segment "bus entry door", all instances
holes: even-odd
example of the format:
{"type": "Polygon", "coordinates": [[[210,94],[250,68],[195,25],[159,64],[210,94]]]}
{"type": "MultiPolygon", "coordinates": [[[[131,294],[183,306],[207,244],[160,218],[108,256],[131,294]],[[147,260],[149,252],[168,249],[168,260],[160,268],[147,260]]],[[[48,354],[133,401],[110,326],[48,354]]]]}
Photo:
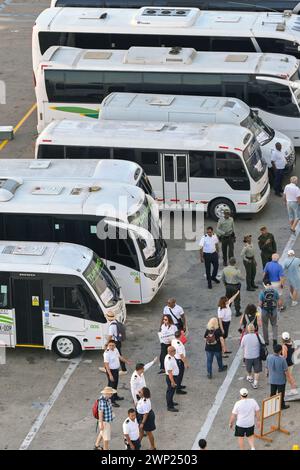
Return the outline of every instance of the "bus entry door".
{"type": "Polygon", "coordinates": [[[42,306],[43,302],[42,291],[42,281],[29,279],[13,279],[13,304],[15,308],[16,334],[16,345],[24,345],[43,346],[44,342],[43,337],[42,306]]]}
{"type": "Polygon", "coordinates": [[[188,168],[188,158],[187,154],[163,154],[163,181],[164,199],[166,204],[172,204],[177,203],[181,205],[189,201],[189,191],[188,168]]]}

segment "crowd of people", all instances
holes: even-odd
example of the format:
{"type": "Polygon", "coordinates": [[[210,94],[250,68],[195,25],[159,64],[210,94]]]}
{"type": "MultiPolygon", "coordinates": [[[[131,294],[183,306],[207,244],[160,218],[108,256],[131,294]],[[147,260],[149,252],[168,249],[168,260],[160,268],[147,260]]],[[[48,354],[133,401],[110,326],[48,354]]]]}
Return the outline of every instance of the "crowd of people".
{"type": "MultiPolygon", "coordinates": [[[[281,321],[280,314],[286,307],[283,300],[283,289],[287,281],[290,287],[291,307],[297,306],[300,289],[300,261],[293,250],[289,250],[286,258],[281,265],[274,235],[268,231],[267,226],[262,226],[257,240],[262,264],[262,279],[259,287],[256,281],[257,263],[255,249],[251,234],[244,235],[244,246],[240,254],[245,270],[244,275],[238,267],[234,254],[236,238],[233,218],[228,210],[224,210],[224,217],[219,220],[215,233],[213,226],[207,227],[206,233],[200,240],[200,261],[205,264],[207,284],[209,290],[213,288],[212,282],[219,284],[223,281],[225,292],[216,305],[216,315],[209,319],[204,336],[207,372],[207,377],[210,381],[213,377],[213,362],[216,357],[219,373],[225,372],[228,366],[223,362],[233,352],[228,349],[227,340],[232,319],[232,306],[235,310],[235,316],[239,318],[240,347],[243,353],[243,364],[246,370],[246,380],[254,390],[258,388],[260,375],[263,370],[263,360],[270,387],[270,397],[281,392],[281,405],[282,411],[290,407],[285,401],[285,394],[294,395],[298,393],[295,379],[292,372],[295,347],[289,332],[283,331],[278,343],[278,325],[281,321]],[[247,291],[256,292],[260,289],[255,302],[241,308],[241,289],[244,282],[247,291]],[[222,276],[218,275],[220,245],[223,257],[223,267],[222,276]],[[271,326],[273,351],[266,349],[270,345],[269,334],[269,326],[271,326]],[[287,381],[290,385],[290,391],[286,392],[287,381]]],[[[185,345],[188,333],[187,319],[183,308],[177,304],[175,298],[170,298],[164,308],[159,328],[160,356],[147,364],[137,363],[130,380],[133,406],[128,410],[123,426],[124,441],[127,449],[136,450],[141,448],[142,439],[147,435],[151,451],[156,449],[154,434],[156,428],[155,415],[151,403],[151,393],[145,382],[145,372],[159,361],[159,374],[164,374],[166,379],[166,408],[168,412],[177,413],[181,407],[174,399],[175,395],[184,395],[188,392],[183,384],[184,372],[189,366],[185,345]]],[[[109,445],[113,415],[113,407],[120,408],[119,401],[124,399],[118,395],[119,373],[127,374],[126,367],[132,363],[122,355],[122,337],[125,333],[112,313],[108,313],[109,333],[107,345],[104,354],[104,370],[107,376],[107,385],[102,391],[98,403],[98,422],[99,430],[94,449],[108,449],[109,445]]],[[[251,449],[254,449],[254,434],[255,424],[259,429],[260,417],[259,405],[256,400],[249,397],[249,391],[243,387],[240,391],[240,400],[234,405],[229,423],[230,429],[235,425],[235,434],[238,438],[240,449],[244,449],[244,438],[247,438],[251,449]]],[[[295,232],[299,218],[294,199],[300,204],[300,190],[297,185],[297,178],[293,176],[283,192],[287,208],[291,231],[295,232]]],[[[207,449],[206,439],[200,439],[199,444],[200,449],[207,449]]]]}

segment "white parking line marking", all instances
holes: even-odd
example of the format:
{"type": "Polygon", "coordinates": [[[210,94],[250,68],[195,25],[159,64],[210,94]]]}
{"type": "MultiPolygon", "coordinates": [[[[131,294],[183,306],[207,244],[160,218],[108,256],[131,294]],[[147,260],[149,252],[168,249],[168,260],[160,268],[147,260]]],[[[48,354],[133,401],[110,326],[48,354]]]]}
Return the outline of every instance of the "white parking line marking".
{"type": "MultiPolygon", "coordinates": [[[[235,357],[223,382],[216,395],[214,402],[211,407],[208,413],[205,421],[194,441],[192,448],[192,450],[199,450],[198,442],[200,438],[206,439],[209,433],[214,421],[217,414],[225,398],[232,381],[240,365],[242,358],[242,351],[240,347],[235,357]]],[[[287,252],[292,249],[299,235],[300,230],[300,226],[297,226],[296,233],[291,235],[283,251],[279,261],[281,264],[287,256],[287,252]]]]}
{"type": "Polygon", "coordinates": [[[81,357],[72,360],[70,364],[61,378],[53,392],[44,406],[40,414],[35,421],[32,427],[22,443],[19,450],[27,450],[43,424],[54,404],[72,375],[83,358],[81,357]]]}

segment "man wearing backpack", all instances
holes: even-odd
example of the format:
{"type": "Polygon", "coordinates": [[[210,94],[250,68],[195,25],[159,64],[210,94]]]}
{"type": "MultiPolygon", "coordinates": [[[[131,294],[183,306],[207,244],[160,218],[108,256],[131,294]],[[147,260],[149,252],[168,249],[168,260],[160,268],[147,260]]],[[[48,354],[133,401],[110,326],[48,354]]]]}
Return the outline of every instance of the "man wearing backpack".
{"type": "MultiPolygon", "coordinates": [[[[115,312],[109,311],[106,315],[108,322],[109,320],[108,337],[108,341],[112,340],[115,341],[116,346],[121,356],[122,354],[121,348],[122,346],[122,342],[126,339],[125,334],[125,326],[121,323],[116,320],[115,312]]],[[[127,374],[127,371],[126,366],[124,362],[121,362],[121,370],[119,371],[119,375],[123,375],[127,374]]]]}
{"type": "Polygon", "coordinates": [[[278,308],[279,296],[278,292],[270,283],[266,286],[265,290],[260,293],[259,298],[259,304],[261,308],[262,315],[261,315],[263,330],[263,335],[266,346],[269,344],[269,336],[268,332],[269,322],[271,323],[272,329],[273,341],[273,345],[277,344],[278,328],[277,321],[278,317],[277,312],[278,308]]]}

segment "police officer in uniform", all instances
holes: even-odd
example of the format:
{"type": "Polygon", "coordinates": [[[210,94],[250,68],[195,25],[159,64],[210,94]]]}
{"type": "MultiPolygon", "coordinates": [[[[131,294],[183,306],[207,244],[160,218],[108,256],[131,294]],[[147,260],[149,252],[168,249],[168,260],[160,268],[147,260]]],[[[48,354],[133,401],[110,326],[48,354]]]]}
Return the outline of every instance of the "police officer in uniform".
{"type": "Polygon", "coordinates": [[[136,366],[135,370],[132,375],[131,378],[130,383],[131,391],[133,399],[135,406],[140,398],[140,392],[146,385],[144,374],[149,368],[157,362],[158,358],[156,356],[152,361],[146,364],[141,363],[137,363],[136,366]]]}
{"type": "Polygon", "coordinates": [[[123,429],[124,439],[127,450],[140,450],[141,444],[139,436],[140,432],[139,431],[139,425],[137,421],[136,415],[136,411],[132,408],[128,410],[128,418],[124,421],[123,425],[123,429]]]}
{"type": "MultiPolygon", "coordinates": [[[[222,274],[222,280],[225,286],[226,290],[225,294],[228,300],[235,295],[241,288],[241,282],[240,282],[243,278],[240,270],[236,266],[236,259],[233,257],[229,259],[229,266],[225,267],[222,274]]],[[[234,299],[234,304],[236,313],[236,317],[241,316],[241,306],[240,304],[241,300],[240,294],[234,299]]]]}
{"type": "Polygon", "coordinates": [[[234,221],[231,215],[230,210],[226,209],[224,211],[224,217],[219,219],[217,226],[216,233],[218,237],[221,242],[223,257],[223,266],[227,266],[228,262],[228,258],[234,257],[234,246],[235,240],[234,225],[234,221]]]}
{"type": "Polygon", "coordinates": [[[182,390],[186,388],[186,386],[182,385],[182,381],[183,379],[185,368],[189,368],[189,364],[186,357],[186,353],[184,344],[180,341],[181,332],[177,331],[175,334],[175,338],[172,340],[171,345],[175,348],[176,352],[175,357],[179,370],[176,392],[178,394],[184,394],[182,390]]]}
{"type": "MultiPolygon", "coordinates": [[[[167,404],[167,410],[171,412],[178,412],[178,409],[174,407],[178,404],[173,401],[173,398],[177,387],[179,375],[179,369],[175,358],[176,350],[173,346],[168,346],[168,353],[165,358],[164,362],[166,378],[167,386],[166,398],[167,404]]],[[[183,389],[182,394],[186,393],[183,389]]]]}

